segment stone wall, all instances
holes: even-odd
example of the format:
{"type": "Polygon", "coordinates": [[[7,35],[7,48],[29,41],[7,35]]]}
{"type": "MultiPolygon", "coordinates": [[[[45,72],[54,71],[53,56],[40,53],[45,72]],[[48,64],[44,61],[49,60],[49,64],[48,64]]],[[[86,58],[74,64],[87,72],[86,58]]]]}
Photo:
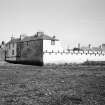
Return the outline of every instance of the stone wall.
{"type": "Polygon", "coordinates": [[[42,43],[43,45],[42,40],[34,40],[36,41],[31,41],[20,43],[19,44],[18,46],[17,44],[17,55],[18,53],[17,57],[17,61],[19,62],[23,61],[21,62],[28,62],[26,63],[33,62],[31,63],[37,62],[35,63],[39,62],[43,62],[42,54],[43,50],[42,47],[43,49],[42,43]]]}

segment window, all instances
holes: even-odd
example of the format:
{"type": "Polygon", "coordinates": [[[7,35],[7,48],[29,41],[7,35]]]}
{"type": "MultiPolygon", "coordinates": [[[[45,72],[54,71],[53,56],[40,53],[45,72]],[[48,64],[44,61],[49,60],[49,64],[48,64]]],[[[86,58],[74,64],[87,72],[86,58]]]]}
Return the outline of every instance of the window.
{"type": "Polygon", "coordinates": [[[55,45],[55,40],[51,40],[51,45],[55,45]]]}
{"type": "Polygon", "coordinates": [[[30,42],[28,41],[27,41],[23,42],[23,43],[25,47],[30,45],[30,42]]]}
{"type": "Polygon", "coordinates": [[[12,50],[12,55],[14,55],[14,50],[12,50]]]}

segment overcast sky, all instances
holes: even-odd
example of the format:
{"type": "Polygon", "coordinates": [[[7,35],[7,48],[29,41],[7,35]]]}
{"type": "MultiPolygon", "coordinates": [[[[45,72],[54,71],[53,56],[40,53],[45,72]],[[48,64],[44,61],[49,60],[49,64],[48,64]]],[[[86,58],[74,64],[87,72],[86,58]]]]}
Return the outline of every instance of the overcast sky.
{"type": "Polygon", "coordinates": [[[105,0],[0,0],[0,41],[5,40],[3,41],[8,41],[12,35],[19,38],[19,34],[21,34],[25,33],[29,35],[36,33],[38,31],[44,31],[45,33],[49,33],[51,36],[56,35],[56,37],[62,41],[63,41],[63,44],[70,47],[75,46],[79,43],[83,46],[87,45],[90,43],[93,45],[100,45],[101,43],[105,43],[105,0]]]}

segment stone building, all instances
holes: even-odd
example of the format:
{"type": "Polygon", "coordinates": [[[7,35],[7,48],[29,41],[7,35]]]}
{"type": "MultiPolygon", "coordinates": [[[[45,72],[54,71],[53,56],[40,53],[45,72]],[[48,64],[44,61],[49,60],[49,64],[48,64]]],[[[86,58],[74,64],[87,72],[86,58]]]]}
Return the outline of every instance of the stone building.
{"type": "Polygon", "coordinates": [[[61,51],[59,52],[63,51],[63,48],[62,48],[59,40],[54,37],[56,36],[51,37],[47,35],[42,32],[37,32],[35,35],[31,36],[23,36],[25,37],[20,36],[20,38],[12,38],[6,45],[6,61],[12,62],[23,63],[34,63],[43,64],[44,60],[43,62],[43,52],[56,52],[61,51]]]}

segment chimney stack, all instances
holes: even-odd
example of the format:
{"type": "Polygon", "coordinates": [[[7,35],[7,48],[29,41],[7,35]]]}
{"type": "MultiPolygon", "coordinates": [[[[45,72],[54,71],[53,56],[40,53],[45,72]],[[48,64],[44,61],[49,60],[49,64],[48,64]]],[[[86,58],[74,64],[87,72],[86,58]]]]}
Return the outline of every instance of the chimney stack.
{"type": "Polygon", "coordinates": [[[56,37],[54,34],[53,38],[55,39],[56,37]]]}
{"type": "Polygon", "coordinates": [[[91,48],[91,44],[89,44],[88,47],[91,48]]]}
{"type": "Polygon", "coordinates": [[[20,40],[25,39],[23,38],[27,35],[20,35],[20,40]]]}
{"type": "Polygon", "coordinates": [[[80,50],[80,43],[78,43],[78,47],[80,50]]]}
{"type": "Polygon", "coordinates": [[[37,32],[37,36],[45,35],[44,34],[44,32],[37,32]]]}

